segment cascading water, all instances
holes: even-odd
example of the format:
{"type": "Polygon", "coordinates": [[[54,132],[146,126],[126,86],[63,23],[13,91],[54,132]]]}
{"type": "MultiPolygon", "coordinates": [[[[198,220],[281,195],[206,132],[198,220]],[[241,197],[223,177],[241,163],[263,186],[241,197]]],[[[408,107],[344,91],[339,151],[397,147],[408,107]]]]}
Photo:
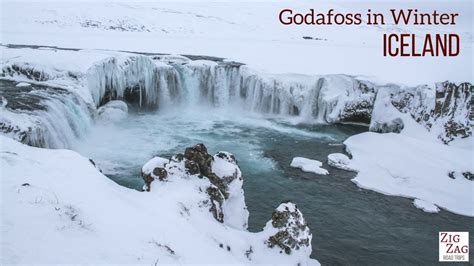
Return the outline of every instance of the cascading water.
{"type": "Polygon", "coordinates": [[[92,121],[92,109],[86,104],[82,98],[74,93],[61,89],[35,85],[31,87],[23,88],[15,87],[15,82],[5,81],[0,81],[0,87],[5,104],[3,107],[0,125],[4,134],[10,135],[13,138],[32,146],[50,148],[68,148],[73,141],[85,134],[91,125],[92,121]]]}
{"type": "MultiPolygon", "coordinates": [[[[142,109],[166,109],[172,106],[180,105],[189,106],[205,104],[214,107],[240,106],[244,110],[288,116],[296,116],[308,122],[332,123],[340,121],[339,117],[349,103],[365,97],[359,97],[364,93],[357,89],[361,83],[367,86],[374,86],[369,83],[365,83],[345,75],[314,76],[298,75],[266,75],[252,71],[245,67],[235,63],[207,61],[203,60],[175,62],[170,62],[145,56],[135,56],[124,59],[110,58],[98,63],[88,71],[88,82],[95,104],[99,106],[110,100],[118,99],[123,100],[142,109]]],[[[367,93],[366,98],[374,97],[371,93],[367,93]]]]}
{"type": "MultiPolygon", "coordinates": [[[[38,69],[25,64],[24,68],[4,66],[2,76],[45,77],[36,81],[48,82],[47,77],[71,81],[73,85],[86,90],[91,94],[83,98],[68,90],[55,89],[51,90],[36,89],[31,93],[18,97],[18,102],[35,97],[42,100],[42,108],[33,108],[22,113],[31,115],[28,125],[18,125],[17,119],[2,118],[2,132],[31,145],[52,148],[64,148],[69,147],[71,140],[81,136],[89,126],[94,117],[95,109],[112,100],[125,100],[133,109],[144,110],[175,110],[179,108],[209,107],[223,109],[231,107],[233,113],[248,111],[275,115],[296,117],[300,122],[317,123],[331,123],[357,121],[359,114],[353,110],[360,110],[360,102],[366,101],[363,117],[369,117],[375,96],[376,87],[370,83],[361,81],[346,75],[313,76],[288,74],[284,75],[272,75],[256,72],[239,63],[202,60],[192,60],[182,57],[167,57],[135,55],[109,57],[93,64],[86,73],[76,73],[56,71],[53,76],[50,70],[38,69]],[[85,102],[91,100],[94,107],[88,108],[85,102]],[[361,91],[361,87],[370,89],[361,91]]],[[[8,110],[14,113],[18,110],[8,110]]],[[[19,94],[21,90],[15,89],[19,94]]]]}

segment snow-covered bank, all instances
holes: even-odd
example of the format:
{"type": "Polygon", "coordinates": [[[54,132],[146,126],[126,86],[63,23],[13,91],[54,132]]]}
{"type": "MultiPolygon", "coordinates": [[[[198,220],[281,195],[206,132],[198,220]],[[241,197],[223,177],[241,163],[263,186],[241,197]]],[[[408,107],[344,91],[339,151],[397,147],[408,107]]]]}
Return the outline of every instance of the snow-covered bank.
{"type": "Polygon", "coordinates": [[[356,25],[346,26],[282,25],[277,16],[283,8],[291,8],[296,12],[307,12],[311,8],[321,12],[333,9],[338,12],[353,12],[358,9],[363,13],[370,9],[388,13],[390,8],[407,8],[403,3],[386,4],[378,1],[359,3],[351,1],[290,1],[209,1],[155,1],[135,1],[124,3],[120,1],[78,1],[64,3],[44,1],[38,2],[25,0],[19,1],[3,0],[2,24],[9,26],[1,28],[2,43],[48,45],[63,47],[90,49],[106,49],[132,51],[218,56],[246,63],[252,68],[272,73],[333,74],[343,73],[351,75],[361,75],[373,77],[384,82],[399,82],[415,85],[426,82],[430,83],[448,79],[458,83],[472,79],[472,33],[471,8],[468,1],[454,1],[441,6],[414,3],[411,7],[432,13],[433,7],[440,12],[444,10],[460,14],[455,25],[407,26],[389,24],[376,26],[356,25]],[[412,33],[422,36],[427,33],[458,33],[461,37],[461,55],[456,57],[406,57],[392,58],[383,56],[382,39],[383,33],[412,33]],[[302,39],[306,36],[314,39],[302,39]]]}
{"type": "Polygon", "coordinates": [[[336,167],[355,170],[359,172],[353,180],[359,187],[390,195],[396,195],[415,199],[415,206],[428,212],[437,212],[437,206],[455,213],[474,217],[473,197],[474,193],[474,183],[472,179],[474,168],[472,153],[473,140],[470,117],[472,84],[439,83],[435,90],[421,87],[411,91],[400,91],[387,88],[379,89],[374,105],[370,129],[383,134],[369,132],[350,137],[344,142],[346,149],[353,157],[350,161],[345,160],[343,165],[333,165],[336,167]]]}
{"type": "MultiPolygon", "coordinates": [[[[272,219],[261,233],[251,233],[241,228],[218,222],[209,211],[209,196],[206,190],[211,184],[208,179],[186,174],[177,168],[166,182],[153,181],[151,192],[140,192],[119,186],[99,172],[88,159],[68,150],[49,150],[30,147],[0,135],[1,177],[1,194],[2,208],[1,264],[20,263],[93,263],[125,263],[132,264],[177,263],[184,264],[189,263],[288,264],[319,265],[316,260],[309,259],[311,248],[311,235],[301,214],[294,204],[284,203],[273,213],[272,219]]],[[[213,168],[216,172],[225,173],[221,164],[226,164],[217,160],[213,168]]],[[[220,159],[229,164],[225,156],[221,155],[220,159]]],[[[231,210],[233,205],[226,205],[224,209],[231,210]]],[[[229,194],[236,192],[229,186],[229,194]]]]}
{"type": "MultiPolygon", "coordinates": [[[[430,212],[436,210],[436,206],[461,215],[474,216],[473,196],[474,192],[474,182],[460,173],[474,173],[474,166],[472,154],[472,149],[449,146],[435,141],[427,135],[416,137],[393,133],[381,134],[369,132],[350,137],[344,142],[348,151],[353,157],[347,167],[357,170],[359,174],[352,180],[360,187],[376,191],[384,194],[414,198],[416,206],[420,206],[418,199],[425,203],[423,209],[430,212]],[[427,208],[428,204],[432,207],[427,208]]],[[[472,135],[468,140],[473,141],[472,135]]]]}

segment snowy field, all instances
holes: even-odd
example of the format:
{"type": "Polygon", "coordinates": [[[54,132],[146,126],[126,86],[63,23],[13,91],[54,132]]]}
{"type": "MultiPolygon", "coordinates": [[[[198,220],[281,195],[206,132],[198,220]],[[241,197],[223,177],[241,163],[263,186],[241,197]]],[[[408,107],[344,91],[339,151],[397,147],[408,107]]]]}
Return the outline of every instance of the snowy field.
{"type": "Polygon", "coordinates": [[[472,80],[472,15],[468,1],[457,1],[446,4],[419,5],[420,11],[432,12],[433,8],[461,13],[458,25],[441,27],[419,26],[406,26],[402,28],[389,25],[379,27],[359,26],[282,26],[277,17],[281,9],[290,7],[302,13],[310,8],[323,12],[332,8],[341,12],[366,12],[367,8],[387,13],[390,8],[407,7],[404,3],[393,4],[369,3],[363,5],[347,2],[332,3],[321,1],[316,3],[308,1],[290,2],[229,2],[169,2],[141,3],[135,0],[130,3],[95,1],[91,2],[37,2],[25,4],[21,1],[3,1],[2,25],[0,37],[2,44],[50,45],[60,47],[136,51],[162,53],[218,56],[246,63],[251,67],[273,73],[326,74],[341,74],[360,75],[375,80],[413,85],[446,80],[457,81],[472,80]],[[386,58],[382,56],[382,34],[400,31],[419,34],[455,32],[461,36],[461,55],[453,58],[386,58]],[[304,40],[304,35],[322,40],[304,40]]]}

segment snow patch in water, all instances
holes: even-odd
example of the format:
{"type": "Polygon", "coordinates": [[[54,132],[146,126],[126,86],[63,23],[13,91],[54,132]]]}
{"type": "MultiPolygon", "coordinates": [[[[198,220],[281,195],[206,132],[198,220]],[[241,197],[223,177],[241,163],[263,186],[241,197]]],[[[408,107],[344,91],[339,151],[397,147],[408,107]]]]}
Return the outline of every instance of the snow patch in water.
{"type": "Polygon", "coordinates": [[[329,173],[326,169],[322,168],[322,162],[315,160],[305,158],[301,157],[294,157],[290,165],[292,167],[299,168],[303,171],[307,172],[311,172],[320,175],[328,175],[329,173]]]}
{"type": "Polygon", "coordinates": [[[414,206],[419,209],[423,210],[424,212],[433,213],[437,213],[440,211],[438,207],[434,204],[433,203],[418,199],[415,199],[413,202],[414,206]]]}

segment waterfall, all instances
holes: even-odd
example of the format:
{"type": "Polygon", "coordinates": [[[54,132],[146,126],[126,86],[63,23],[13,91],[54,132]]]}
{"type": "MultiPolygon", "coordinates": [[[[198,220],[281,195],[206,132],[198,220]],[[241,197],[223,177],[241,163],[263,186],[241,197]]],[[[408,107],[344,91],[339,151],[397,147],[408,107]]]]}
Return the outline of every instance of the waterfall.
{"type": "Polygon", "coordinates": [[[15,83],[8,81],[1,81],[1,86],[2,92],[9,100],[5,99],[6,105],[2,107],[2,117],[0,117],[0,126],[2,133],[26,144],[38,147],[51,148],[68,148],[73,141],[80,137],[84,136],[92,123],[93,109],[89,107],[80,96],[74,93],[58,88],[54,88],[34,85],[34,89],[28,88],[23,89],[15,87],[15,83]]]}
{"type": "Polygon", "coordinates": [[[97,63],[88,71],[88,82],[95,104],[99,106],[110,100],[124,100],[140,109],[166,109],[180,105],[189,107],[198,104],[204,104],[218,108],[230,106],[239,106],[244,110],[277,115],[298,117],[307,122],[331,123],[338,122],[338,117],[343,113],[347,103],[357,100],[361,93],[357,88],[360,81],[345,75],[312,76],[306,75],[271,75],[259,73],[239,64],[201,60],[170,62],[146,56],[139,55],[120,59],[113,57],[97,63]]]}
{"type": "MultiPolygon", "coordinates": [[[[28,123],[21,124],[25,119],[8,119],[8,115],[0,116],[0,129],[2,133],[34,146],[53,148],[67,148],[73,140],[83,135],[93,120],[96,109],[112,100],[124,100],[132,109],[145,110],[160,110],[182,108],[192,108],[196,106],[207,106],[218,109],[232,107],[232,112],[247,111],[282,116],[297,117],[301,122],[318,123],[333,123],[351,121],[370,116],[375,96],[375,86],[346,75],[331,75],[319,76],[288,74],[273,74],[261,73],[241,64],[223,61],[195,60],[184,58],[137,55],[121,54],[106,58],[93,64],[86,73],[44,69],[38,66],[29,66],[5,65],[2,69],[2,76],[23,79],[33,77],[35,81],[48,84],[49,80],[71,81],[71,89],[39,89],[39,85],[29,93],[16,96],[17,102],[25,101],[27,106],[33,97],[42,103],[20,113],[28,116],[28,123]],[[90,96],[81,94],[83,98],[74,93],[75,86],[86,92],[90,91],[90,96]],[[362,116],[359,112],[362,101],[364,109],[362,116]]],[[[19,112],[11,108],[4,114],[19,112]]],[[[16,94],[22,91],[15,89],[16,94]]]]}

